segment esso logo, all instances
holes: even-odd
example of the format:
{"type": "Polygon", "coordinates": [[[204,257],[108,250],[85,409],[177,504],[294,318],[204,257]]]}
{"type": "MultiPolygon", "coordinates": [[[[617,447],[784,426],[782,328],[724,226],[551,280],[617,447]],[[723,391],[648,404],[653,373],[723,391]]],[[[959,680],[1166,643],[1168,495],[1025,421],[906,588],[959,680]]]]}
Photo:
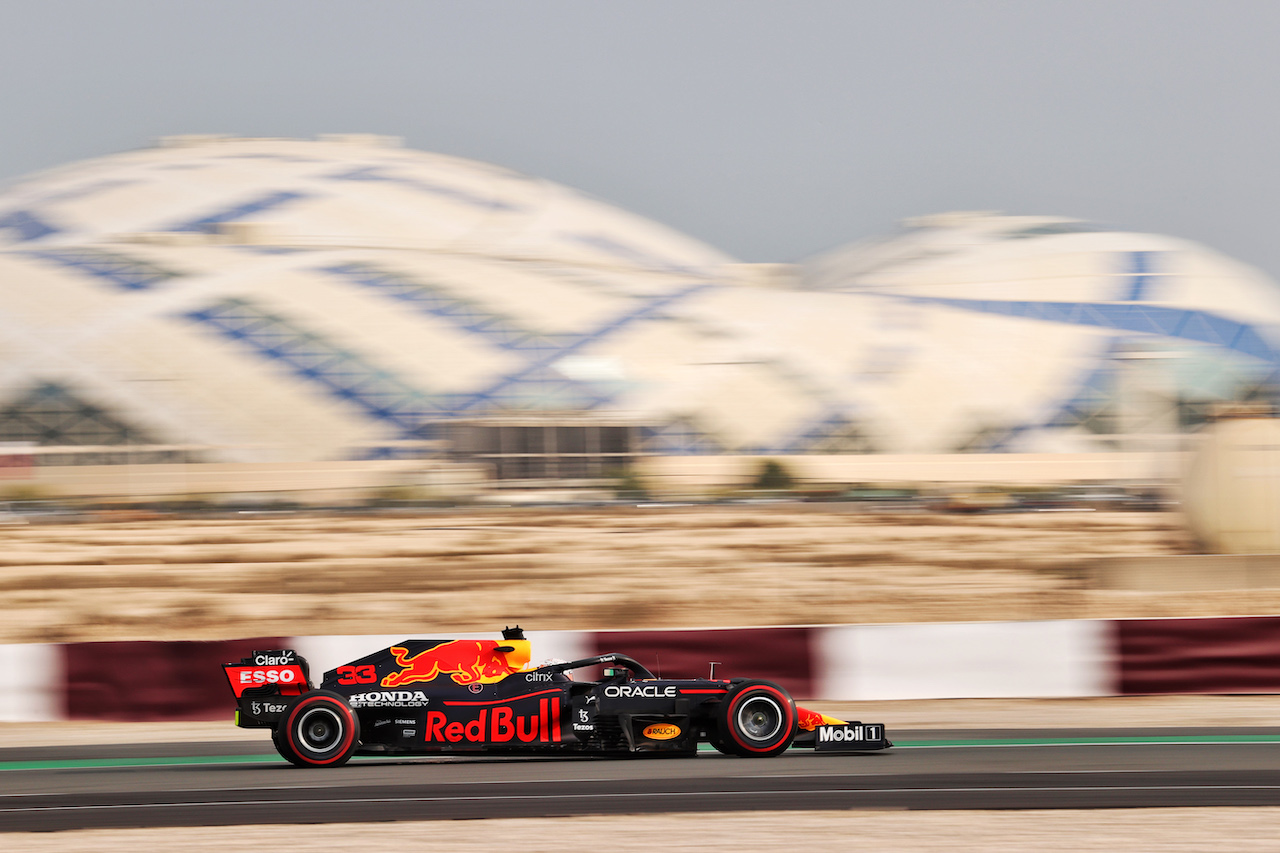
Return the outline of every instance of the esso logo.
{"type": "Polygon", "coordinates": [[[243,685],[282,684],[293,684],[297,678],[296,670],[292,668],[271,668],[269,669],[250,669],[242,670],[239,675],[239,682],[243,685]]]}

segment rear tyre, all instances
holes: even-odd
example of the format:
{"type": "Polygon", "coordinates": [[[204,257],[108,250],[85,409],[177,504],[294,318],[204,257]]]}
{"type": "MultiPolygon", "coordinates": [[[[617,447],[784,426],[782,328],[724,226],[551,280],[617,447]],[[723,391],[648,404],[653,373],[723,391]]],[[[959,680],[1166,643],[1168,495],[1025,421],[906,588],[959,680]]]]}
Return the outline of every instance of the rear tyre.
{"type": "Polygon", "coordinates": [[[304,693],[280,719],[273,735],[277,750],[285,759],[298,766],[338,766],[348,761],[359,742],[360,730],[358,719],[341,694],[323,690],[304,693]]]}
{"type": "Polygon", "coordinates": [[[723,743],[711,742],[723,752],[745,757],[769,757],[778,755],[789,748],[796,730],[797,714],[794,701],[784,689],[773,683],[764,681],[747,681],[733,686],[717,708],[718,740],[723,743]]]}
{"type": "Polygon", "coordinates": [[[277,725],[271,730],[271,739],[274,747],[280,755],[288,761],[295,764],[299,764],[299,758],[287,745],[282,738],[283,726],[283,720],[277,722],[277,725]]]}

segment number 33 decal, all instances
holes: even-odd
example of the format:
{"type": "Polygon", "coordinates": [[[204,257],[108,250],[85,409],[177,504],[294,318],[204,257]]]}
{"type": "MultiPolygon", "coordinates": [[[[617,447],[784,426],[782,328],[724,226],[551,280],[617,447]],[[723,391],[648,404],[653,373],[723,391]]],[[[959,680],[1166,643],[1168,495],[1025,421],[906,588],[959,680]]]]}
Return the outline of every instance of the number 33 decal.
{"type": "Polygon", "coordinates": [[[337,668],[338,683],[344,685],[367,684],[376,682],[376,671],[373,665],[352,666],[348,665],[337,668]]]}

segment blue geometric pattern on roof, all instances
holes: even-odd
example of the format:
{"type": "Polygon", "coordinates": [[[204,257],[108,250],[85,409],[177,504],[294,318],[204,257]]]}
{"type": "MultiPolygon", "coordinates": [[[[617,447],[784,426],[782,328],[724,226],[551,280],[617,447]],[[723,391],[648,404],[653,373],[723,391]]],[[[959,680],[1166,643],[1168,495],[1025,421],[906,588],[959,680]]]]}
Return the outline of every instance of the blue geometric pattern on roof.
{"type": "Polygon", "coordinates": [[[1111,338],[1107,353],[1079,380],[1075,391],[1039,424],[1023,424],[990,438],[985,449],[993,452],[1006,451],[1014,440],[1027,431],[1043,428],[1068,428],[1084,425],[1116,403],[1115,356],[1130,347],[1125,336],[1148,335],[1217,346],[1273,366],[1270,376],[1280,376],[1280,352],[1253,326],[1206,311],[1149,304],[1143,301],[1153,299],[1160,277],[1153,274],[1155,252],[1128,252],[1126,275],[1118,302],[1048,302],[958,299],[934,297],[899,297],[912,303],[940,305],[980,313],[1115,330],[1117,334],[1111,338]]]}
{"type": "Polygon", "coordinates": [[[245,201],[228,208],[216,211],[190,221],[161,228],[160,230],[170,232],[196,232],[213,233],[218,225],[237,221],[245,217],[283,206],[290,203],[305,198],[309,198],[311,194],[288,191],[279,191],[245,201]]]}
{"type": "Polygon", "coordinates": [[[640,448],[644,453],[673,456],[686,455],[710,455],[724,452],[724,448],[712,437],[685,419],[679,418],[657,426],[643,426],[639,431],[640,448]]]}
{"type": "MultiPolygon", "coordinates": [[[[653,318],[675,304],[712,287],[707,284],[697,284],[661,296],[637,300],[639,305],[605,323],[592,331],[576,336],[558,350],[534,354],[525,367],[501,378],[489,387],[473,395],[459,409],[460,413],[473,413],[514,393],[518,394],[523,383],[544,381],[553,363],[567,356],[580,352],[628,327],[653,318]]],[[[604,391],[589,390],[577,399],[575,407],[594,408],[613,399],[615,395],[604,391]]],[[[566,383],[566,388],[591,389],[586,383],[558,380],[566,383]]]]}
{"type": "Polygon", "coordinates": [[[526,209],[492,196],[476,194],[461,188],[442,185],[415,178],[406,177],[388,172],[386,166],[370,165],[349,170],[345,170],[326,176],[329,180],[342,181],[378,182],[402,186],[421,192],[482,209],[517,212],[526,209]]]}
{"type": "Polygon", "coordinates": [[[140,179],[113,179],[97,180],[40,196],[41,203],[59,202],[59,203],[86,198],[102,192],[106,192],[141,183],[140,179]]]}
{"type": "Polygon", "coordinates": [[[635,264],[648,269],[662,270],[685,275],[696,275],[703,274],[702,270],[694,269],[684,265],[673,263],[632,246],[623,243],[614,238],[601,234],[582,233],[567,235],[575,242],[601,251],[625,261],[629,264],[635,264]]]}
{"type": "Polygon", "coordinates": [[[10,232],[14,242],[26,242],[40,239],[51,234],[58,233],[59,229],[27,210],[14,210],[0,216],[0,232],[10,232]]]}
{"type": "Polygon", "coordinates": [[[806,453],[821,450],[828,452],[847,452],[848,448],[836,450],[823,446],[858,428],[857,418],[848,408],[841,406],[830,406],[818,416],[805,424],[790,437],[782,439],[775,447],[764,452],[784,454],[806,453]]]}
{"type": "Polygon", "coordinates": [[[116,253],[95,249],[69,248],[52,248],[44,250],[24,252],[26,256],[60,265],[106,281],[121,289],[130,290],[148,290],[180,275],[150,263],[116,253]]]}
{"type": "Polygon", "coordinates": [[[439,401],[396,376],[291,321],[269,312],[244,299],[230,298],[185,315],[188,319],[211,329],[219,334],[284,367],[294,375],[320,387],[330,395],[351,404],[373,418],[392,424],[404,435],[412,435],[425,417],[440,413],[439,401]]]}
{"type": "Polygon", "coordinates": [[[417,311],[446,321],[458,329],[480,337],[500,349],[519,352],[558,352],[571,341],[572,336],[548,334],[525,328],[511,318],[500,315],[475,302],[456,295],[441,286],[409,278],[368,264],[348,263],[324,268],[323,272],[343,278],[350,282],[379,291],[382,295],[407,303],[417,311]]]}
{"type": "Polygon", "coordinates": [[[454,328],[470,334],[503,351],[518,355],[525,364],[472,394],[457,396],[446,408],[455,415],[474,415],[491,409],[594,409],[617,398],[617,391],[563,376],[551,366],[557,361],[589,347],[637,323],[651,319],[669,307],[713,286],[701,283],[655,297],[639,298],[631,308],[586,332],[554,334],[530,329],[475,302],[456,295],[446,288],[366,264],[354,263],[323,267],[324,272],[411,305],[418,311],[449,323],[454,328]]]}
{"type": "MultiPolygon", "coordinates": [[[[401,437],[421,437],[431,422],[501,410],[589,410],[615,399],[616,392],[565,377],[552,366],[555,361],[590,346],[631,325],[650,319],[674,303],[710,286],[701,284],[658,297],[639,300],[640,304],[587,333],[563,337],[558,346],[512,347],[526,361],[521,368],[472,393],[430,394],[302,326],[242,298],[229,298],[185,315],[187,319],[209,329],[286,368],[294,376],[355,407],[367,415],[392,425],[401,437]]],[[[511,343],[511,329],[479,322],[476,317],[450,308],[439,315],[472,328],[487,339],[511,343]]],[[[403,284],[382,280],[373,287],[386,287],[398,299],[403,284]]],[[[341,269],[341,274],[367,275],[368,270],[341,269]]],[[[428,298],[421,305],[435,305],[428,298]]]]}
{"type": "Polygon", "coordinates": [[[1142,251],[1130,252],[1130,262],[1129,279],[1123,301],[1134,302],[1141,302],[1149,297],[1149,290],[1154,284],[1156,280],[1151,274],[1152,270],[1151,260],[1154,253],[1142,251]]]}
{"type": "Polygon", "coordinates": [[[1199,310],[1133,303],[1071,303],[983,300],[912,296],[899,298],[918,304],[933,304],[969,311],[1072,325],[1097,327],[1122,332],[1148,334],[1215,345],[1272,363],[1280,363],[1280,354],[1250,325],[1199,310]]]}

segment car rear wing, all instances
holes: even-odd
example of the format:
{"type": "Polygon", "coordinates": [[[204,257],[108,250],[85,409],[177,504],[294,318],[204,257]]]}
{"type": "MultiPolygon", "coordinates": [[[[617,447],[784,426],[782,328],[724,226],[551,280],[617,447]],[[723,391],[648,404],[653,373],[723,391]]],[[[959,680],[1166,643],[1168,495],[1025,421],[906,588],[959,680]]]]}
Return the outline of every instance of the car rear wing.
{"type": "Polygon", "coordinates": [[[247,693],[254,695],[299,695],[314,689],[310,679],[309,666],[306,660],[291,649],[257,651],[237,662],[223,664],[225,674],[235,697],[239,700],[247,693]]]}

